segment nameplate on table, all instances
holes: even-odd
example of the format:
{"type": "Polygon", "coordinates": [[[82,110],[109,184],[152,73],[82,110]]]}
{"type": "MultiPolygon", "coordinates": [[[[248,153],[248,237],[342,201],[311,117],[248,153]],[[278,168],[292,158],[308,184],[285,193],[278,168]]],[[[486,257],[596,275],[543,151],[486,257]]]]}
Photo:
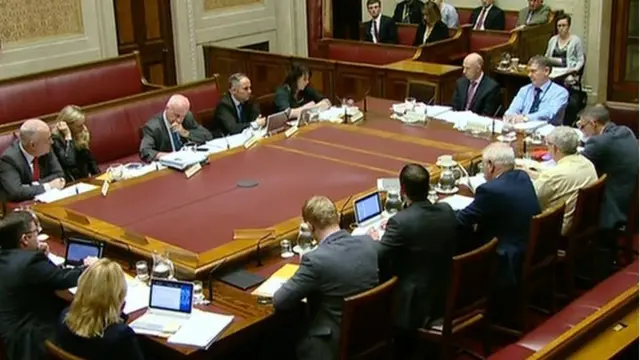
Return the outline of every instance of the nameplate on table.
{"type": "Polygon", "coordinates": [[[202,165],[199,163],[197,163],[187,168],[184,173],[185,173],[186,178],[188,179],[195,175],[197,173],[202,169],[202,165]]]}
{"type": "Polygon", "coordinates": [[[101,189],[101,193],[103,197],[106,197],[108,193],[110,184],[109,180],[105,180],[102,185],[101,189]]]}
{"type": "Polygon", "coordinates": [[[67,220],[84,225],[89,225],[90,223],[89,219],[86,216],[78,214],[70,210],[66,209],[65,208],[66,216],[67,220]]]}
{"type": "Polygon", "coordinates": [[[292,126],[292,127],[285,131],[285,137],[288,138],[292,136],[298,132],[299,131],[299,127],[297,126],[292,126]]]}
{"type": "Polygon", "coordinates": [[[133,243],[140,245],[148,245],[149,243],[148,238],[145,236],[136,233],[130,232],[125,230],[124,235],[123,233],[123,238],[133,243]]]}
{"type": "Polygon", "coordinates": [[[258,140],[259,139],[255,136],[251,136],[244,144],[244,148],[247,149],[248,149],[256,144],[257,144],[258,140]]]}

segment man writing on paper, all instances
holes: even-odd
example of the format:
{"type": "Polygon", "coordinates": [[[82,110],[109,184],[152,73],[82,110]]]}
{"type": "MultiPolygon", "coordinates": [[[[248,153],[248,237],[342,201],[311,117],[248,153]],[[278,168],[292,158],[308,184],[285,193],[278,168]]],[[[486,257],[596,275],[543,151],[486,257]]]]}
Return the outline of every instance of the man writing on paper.
{"type": "Polygon", "coordinates": [[[52,189],[61,189],[65,187],[64,172],[51,148],[51,131],[48,125],[40,119],[31,119],[24,122],[20,128],[19,137],[0,157],[0,182],[3,199],[16,202],[31,200],[37,195],[52,189]]]}
{"type": "Polygon", "coordinates": [[[252,92],[250,79],[244,74],[237,73],[230,76],[229,81],[229,90],[219,101],[214,112],[214,117],[210,129],[212,134],[219,134],[223,136],[241,133],[245,129],[249,127],[257,130],[261,127],[265,126],[266,121],[264,117],[260,116],[260,111],[258,105],[252,101],[251,96],[252,92]]]}
{"type": "Polygon", "coordinates": [[[577,153],[577,148],[579,144],[579,136],[572,127],[561,126],[556,128],[546,136],[547,148],[556,165],[540,172],[530,169],[526,170],[534,180],[533,184],[542,210],[550,208],[561,202],[566,204],[562,230],[562,234],[566,235],[570,230],[579,190],[597,181],[598,177],[594,165],[585,157],[577,153]]]}
{"type": "Polygon", "coordinates": [[[212,139],[211,133],[205,128],[197,123],[193,115],[190,111],[190,102],[185,96],[178,94],[171,96],[167,103],[164,111],[150,119],[142,129],[143,135],[140,146],[140,156],[143,161],[148,162],[154,161],[171,152],[180,150],[185,142],[190,142],[200,144],[212,139]]]}
{"type": "Polygon", "coordinates": [[[352,236],[346,231],[339,228],[340,217],[334,203],[325,196],[314,196],[305,203],[302,209],[302,220],[308,224],[313,236],[318,242],[318,248],[303,255],[298,271],[274,294],[273,303],[277,312],[294,308],[302,299],[307,298],[309,309],[309,320],[305,327],[306,331],[299,342],[296,351],[298,359],[303,360],[315,359],[320,360],[333,359],[337,358],[342,317],[342,306],[344,298],[370,289],[378,285],[378,261],[374,243],[369,236],[352,236]]]}
{"type": "Polygon", "coordinates": [[[463,65],[463,77],[457,80],[452,103],[453,110],[458,111],[470,111],[479,115],[494,117],[496,113],[500,105],[501,100],[500,95],[500,86],[495,80],[483,73],[483,57],[476,53],[471,53],[464,58],[463,65]]]}
{"type": "Polygon", "coordinates": [[[520,89],[505,113],[505,119],[507,122],[518,123],[533,120],[541,120],[556,125],[562,124],[566,107],[568,103],[568,91],[562,86],[555,83],[550,79],[550,75],[552,68],[551,61],[546,57],[537,55],[530,59],[528,65],[528,71],[531,84],[525,85],[520,89]]]}
{"type": "MultiPolygon", "coordinates": [[[[449,283],[452,259],[455,254],[458,235],[458,223],[454,212],[450,205],[443,203],[432,204],[427,198],[430,186],[430,175],[426,168],[418,164],[406,164],[399,174],[401,193],[407,204],[406,208],[389,218],[384,234],[379,244],[378,251],[381,275],[386,277],[397,276],[398,280],[395,297],[397,306],[395,310],[396,344],[396,358],[409,358],[415,342],[416,329],[429,327],[431,322],[444,316],[446,294],[449,283]]],[[[369,233],[376,241],[380,237],[376,229],[369,233]]]]}

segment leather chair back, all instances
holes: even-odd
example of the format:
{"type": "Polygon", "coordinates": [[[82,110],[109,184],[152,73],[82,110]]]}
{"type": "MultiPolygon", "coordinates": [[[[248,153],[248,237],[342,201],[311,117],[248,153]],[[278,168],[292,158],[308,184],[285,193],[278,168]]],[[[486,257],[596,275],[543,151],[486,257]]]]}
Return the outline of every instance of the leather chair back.
{"type": "Polygon", "coordinates": [[[344,299],[339,359],[344,360],[390,359],[392,339],[393,309],[393,294],[398,277],[394,277],[370,290],[344,299]]]}
{"type": "Polygon", "coordinates": [[[522,283],[527,284],[530,279],[537,276],[538,273],[548,270],[553,271],[557,258],[557,252],[558,246],[562,241],[561,233],[565,209],[564,203],[533,217],[531,222],[530,235],[523,265],[523,278],[522,283]]]}
{"type": "Polygon", "coordinates": [[[421,81],[414,81],[410,80],[407,84],[406,96],[415,98],[417,102],[421,102],[428,103],[437,98],[437,84],[429,82],[421,81]]]}
{"type": "Polygon", "coordinates": [[[55,360],[84,360],[84,359],[76,356],[67,352],[59,347],[49,340],[45,340],[45,348],[50,359],[55,360]]]}

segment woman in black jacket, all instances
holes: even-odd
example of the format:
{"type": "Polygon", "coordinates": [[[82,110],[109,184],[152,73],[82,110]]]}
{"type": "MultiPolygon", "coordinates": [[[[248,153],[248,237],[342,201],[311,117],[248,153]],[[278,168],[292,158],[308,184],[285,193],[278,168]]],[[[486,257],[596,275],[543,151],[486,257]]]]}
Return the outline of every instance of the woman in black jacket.
{"type": "Polygon", "coordinates": [[[435,2],[429,1],[424,5],[423,12],[423,20],[418,27],[413,45],[418,46],[450,38],[449,37],[449,30],[446,24],[442,20],[441,13],[439,7],[435,2]]]}
{"type": "Polygon", "coordinates": [[[52,131],[52,147],[65,173],[65,177],[67,182],[99,174],[100,170],[89,148],[90,140],[90,134],[85,124],[85,115],[79,107],[74,105],[69,105],[61,110],[57,118],[56,123],[52,131]]]}

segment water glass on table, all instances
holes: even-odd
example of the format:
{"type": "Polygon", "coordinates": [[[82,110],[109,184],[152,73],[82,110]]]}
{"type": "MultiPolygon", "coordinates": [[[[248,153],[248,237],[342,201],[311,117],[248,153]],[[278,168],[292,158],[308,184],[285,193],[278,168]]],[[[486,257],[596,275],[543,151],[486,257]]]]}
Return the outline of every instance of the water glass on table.
{"type": "Polygon", "coordinates": [[[294,254],[291,243],[290,241],[285,239],[280,242],[281,248],[281,257],[287,259],[285,258],[290,258],[294,256],[294,254]]]}
{"type": "Polygon", "coordinates": [[[143,260],[136,262],[136,278],[141,282],[145,283],[149,281],[149,271],[147,262],[143,260]]]}

